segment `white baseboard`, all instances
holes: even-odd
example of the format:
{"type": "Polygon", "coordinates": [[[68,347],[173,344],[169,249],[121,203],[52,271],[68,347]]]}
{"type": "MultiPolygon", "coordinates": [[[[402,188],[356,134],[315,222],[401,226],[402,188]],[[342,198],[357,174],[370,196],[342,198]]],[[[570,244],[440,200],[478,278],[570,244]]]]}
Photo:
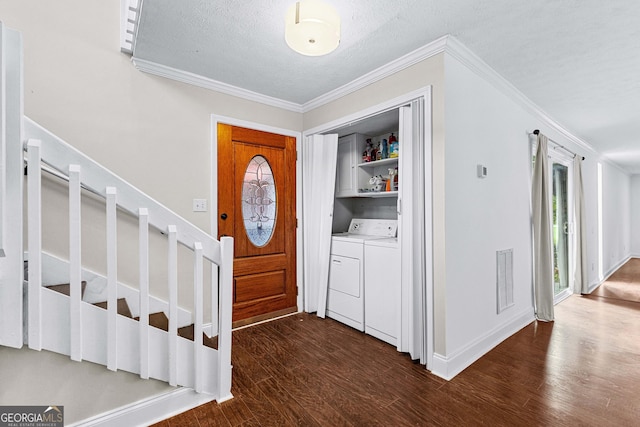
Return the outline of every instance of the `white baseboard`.
{"type": "Polygon", "coordinates": [[[447,380],[450,380],[492,349],[506,339],[535,320],[533,308],[529,308],[509,320],[503,324],[498,326],[484,335],[473,341],[466,346],[450,355],[446,356],[434,353],[431,373],[447,380]]]}
{"type": "Polygon", "coordinates": [[[589,286],[587,294],[590,294],[603,282],[597,281],[592,283],[589,286]]]}
{"type": "Polygon", "coordinates": [[[612,267],[608,270],[603,279],[590,284],[588,294],[592,293],[595,289],[611,277],[611,275],[617,271],[618,269],[632,258],[640,258],[640,255],[631,254],[617,263],[612,267]]]}
{"type": "Polygon", "coordinates": [[[115,426],[147,426],[161,421],[201,405],[215,400],[212,395],[204,394],[199,394],[190,389],[184,388],[177,388],[176,390],[134,403],[122,407],[70,425],[71,426],[79,427],[98,426],[102,427],[115,426]]]}
{"type": "Polygon", "coordinates": [[[621,260],[609,269],[605,275],[605,279],[604,277],[603,281],[609,280],[607,279],[614,273],[623,265],[631,259],[630,255],[621,260]]]}

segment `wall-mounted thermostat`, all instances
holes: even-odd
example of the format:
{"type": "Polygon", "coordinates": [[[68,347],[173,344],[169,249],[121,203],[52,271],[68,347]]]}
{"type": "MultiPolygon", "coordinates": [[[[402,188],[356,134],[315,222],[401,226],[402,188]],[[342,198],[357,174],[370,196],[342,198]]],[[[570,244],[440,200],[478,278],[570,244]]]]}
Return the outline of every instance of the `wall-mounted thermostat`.
{"type": "Polygon", "coordinates": [[[483,165],[479,164],[477,166],[477,176],[480,178],[486,178],[487,176],[487,167],[483,165]]]}

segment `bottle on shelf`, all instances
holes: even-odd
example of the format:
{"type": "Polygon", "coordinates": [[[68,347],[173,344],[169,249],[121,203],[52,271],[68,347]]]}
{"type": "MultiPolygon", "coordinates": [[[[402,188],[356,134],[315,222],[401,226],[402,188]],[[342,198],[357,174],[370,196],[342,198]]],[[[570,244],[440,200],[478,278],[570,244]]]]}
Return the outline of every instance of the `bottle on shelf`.
{"type": "Polygon", "coordinates": [[[398,191],[399,189],[399,182],[398,169],[399,168],[395,167],[393,177],[393,182],[391,187],[393,191],[398,191]]]}
{"type": "Polygon", "coordinates": [[[375,160],[381,160],[382,158],[382,154],[381,145],[379,141],[376,148],[376,156],[375,160]]]}
{"type": "Polygon", "coordinates": [[[377,150],[375,146],[372,143],[372,146],[370,156],[370,161],[375,161],[376,159],[377,154],[377,150]]]}
{"type": "Polygon", "coordinates": [[[381,159],[385,159],[388,158],[388,154],[389,154],[388,150],[388,146],[387,139],[383,139],[382,142],[382,152],[381,159]]]}
{"type": "Polygon", "coordinates": [[[389,146],[390,144],[389,151],[389,158],[397,158],[399,155],[399,144],[397,140],[397,139],[393,133],[389,136],[389,146]]]}
{"type": "Polygon", "coordinates": [[[363,162],[369,162],[373,159],[371,159],[372,147],[371,140],[369,137],[366,141],[365,152],[364,150],[363,157],[363,162]]]}

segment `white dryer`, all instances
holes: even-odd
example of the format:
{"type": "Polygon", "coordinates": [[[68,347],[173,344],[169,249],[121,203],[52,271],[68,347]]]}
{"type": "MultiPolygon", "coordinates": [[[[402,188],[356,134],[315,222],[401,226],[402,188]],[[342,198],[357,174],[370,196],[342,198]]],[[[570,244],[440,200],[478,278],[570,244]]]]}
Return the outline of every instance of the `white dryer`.
{"type": "Polygon", "coordinates": [[[327,316],[339,321],[361,331],[365,330],[364,312],[365,304],[364,294],[365,264],[364,242],[395,237],[397,232],[397,220],[361,219],[353,218],[350,223],[349,230],[345,233],[333,234],[332,239],[329,276],[329,286],[327,300],[327,316]]]}
{"type": "Polygon", "coordinates": [[[397,347],[401,326],[400,316],[401,308],[401,282],[400,249],[396,238],[368,240],[364,243],[365,295],[365,333],[375,337],[397,347]]]}

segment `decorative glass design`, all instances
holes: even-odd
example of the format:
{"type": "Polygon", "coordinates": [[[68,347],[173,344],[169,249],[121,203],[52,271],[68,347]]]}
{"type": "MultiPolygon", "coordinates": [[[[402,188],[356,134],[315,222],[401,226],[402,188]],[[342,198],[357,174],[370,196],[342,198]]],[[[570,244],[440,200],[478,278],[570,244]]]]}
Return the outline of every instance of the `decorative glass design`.
{"type": "Polygon", "coordinates": [[[275,225],[276,209],[276,190],[272,170],[266,158],[262,156],[258,155],[251,159],[246,169],[244,177],[242,195],[242,211],[244,226],[249,239],[256,247],[263,247],[268,243],[273,233],[275,225]]]}

